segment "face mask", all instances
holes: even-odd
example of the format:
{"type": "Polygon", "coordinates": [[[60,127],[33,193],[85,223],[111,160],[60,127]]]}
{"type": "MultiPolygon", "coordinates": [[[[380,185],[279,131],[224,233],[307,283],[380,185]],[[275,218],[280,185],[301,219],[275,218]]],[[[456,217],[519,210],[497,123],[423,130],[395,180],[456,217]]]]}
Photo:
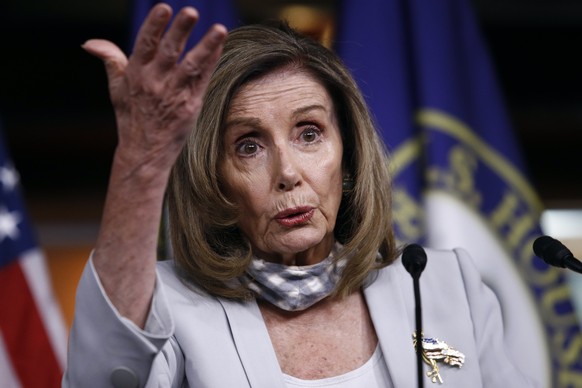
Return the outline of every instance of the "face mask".
{"type": "Polygon", "coordinates": [[[341,248],[340,244],[336,243],[328,257],[319,263],[306,266],[288,266],[281,264],[268,262],[257,258],[253,258],[246,275],[245,280],[248,284],[248,288],[261,298],[286,311],[298,311],[306,309],[328,296],[333,292],[347,262],[346,258],[334,263],[334,257],[341,248]]]}

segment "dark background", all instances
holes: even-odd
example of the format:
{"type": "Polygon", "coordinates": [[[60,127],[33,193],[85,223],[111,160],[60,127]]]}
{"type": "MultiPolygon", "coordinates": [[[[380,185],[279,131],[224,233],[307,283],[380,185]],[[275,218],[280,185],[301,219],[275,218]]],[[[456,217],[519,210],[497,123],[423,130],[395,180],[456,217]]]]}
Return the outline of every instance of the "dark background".
{"type": "MultiPolygon", "coordinates": [[[[79,218],[98,219],[104,197],[110,163],[116,140],[113,114],[108,98],[105,74],[100,62],[79,48],[85,40],[96,37],[107,38],[128,47],[131,4],[129,0],[101,0],[97,2],[66,0],[5,0],[0,7],[0,32],[2,52],[0,63],[0,114],[4,135],[21,178],[32,215],[38,220],[79,218]]],[[[582,208],[582,165],[580,155],[582,151],[582,1],[575,0],[473,0],[474,8],[495,66],[514,128],[529,168],[530,178],[547,208],[582,208]]],[[[237,2],[247,21],[264,16],[271,9],[291,1],[241,1],[237,2]]],[[[332,0],[305,2],[332,11],[338,2],[332,0]]]]}

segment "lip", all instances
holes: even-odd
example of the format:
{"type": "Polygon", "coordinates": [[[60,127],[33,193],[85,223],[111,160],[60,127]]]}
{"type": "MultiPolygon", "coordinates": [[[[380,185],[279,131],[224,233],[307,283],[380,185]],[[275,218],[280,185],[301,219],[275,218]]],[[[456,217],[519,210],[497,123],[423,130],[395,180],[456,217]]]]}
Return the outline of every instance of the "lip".
{"type": "Polygon", "coordinates": [[[286,209],[276,214],[275,219],[281,226],[292,227],[304,224],[308,222],[313,216],[315,212],[315,208],[308,206],[302,206],[286,209]]]}

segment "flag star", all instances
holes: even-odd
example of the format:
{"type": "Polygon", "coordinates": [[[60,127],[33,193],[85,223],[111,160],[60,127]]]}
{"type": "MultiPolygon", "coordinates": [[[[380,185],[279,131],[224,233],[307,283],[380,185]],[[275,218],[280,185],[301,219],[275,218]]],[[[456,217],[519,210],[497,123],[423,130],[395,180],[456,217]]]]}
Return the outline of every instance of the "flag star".
{"type": "Polygon", "coordinates": [[[0,169],[0,181],[3,187],[7,192],[15,188],[19,180],[18,174],[16,170],[10,166],[2,166],[0,169]]]}
{"type": "Polygon", "coordinates": [[[17,238],[19,234],[19,231],[17,226],[21,219],[19,213],[15,211],[13,212],[9,212],[4,208],[0,208],[0,242],[4,240],[7,237],[13,239],[13,240],[17,238]]]}

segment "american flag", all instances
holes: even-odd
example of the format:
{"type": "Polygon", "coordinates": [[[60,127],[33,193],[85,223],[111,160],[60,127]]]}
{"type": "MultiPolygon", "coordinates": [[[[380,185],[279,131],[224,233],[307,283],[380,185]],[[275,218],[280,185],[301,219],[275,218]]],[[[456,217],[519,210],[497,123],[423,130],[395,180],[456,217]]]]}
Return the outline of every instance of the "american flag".
{"type": "Polygon", "coordinates": [[[66,357],[66,327],[60,309],[52,292],[47,265],[44,257],[36,242],[33,231],[28,219],[19,187],[19,176],[9,158],[3,138],[0,135],[0,388],[16,388],[59,387],[66,357]]]}

